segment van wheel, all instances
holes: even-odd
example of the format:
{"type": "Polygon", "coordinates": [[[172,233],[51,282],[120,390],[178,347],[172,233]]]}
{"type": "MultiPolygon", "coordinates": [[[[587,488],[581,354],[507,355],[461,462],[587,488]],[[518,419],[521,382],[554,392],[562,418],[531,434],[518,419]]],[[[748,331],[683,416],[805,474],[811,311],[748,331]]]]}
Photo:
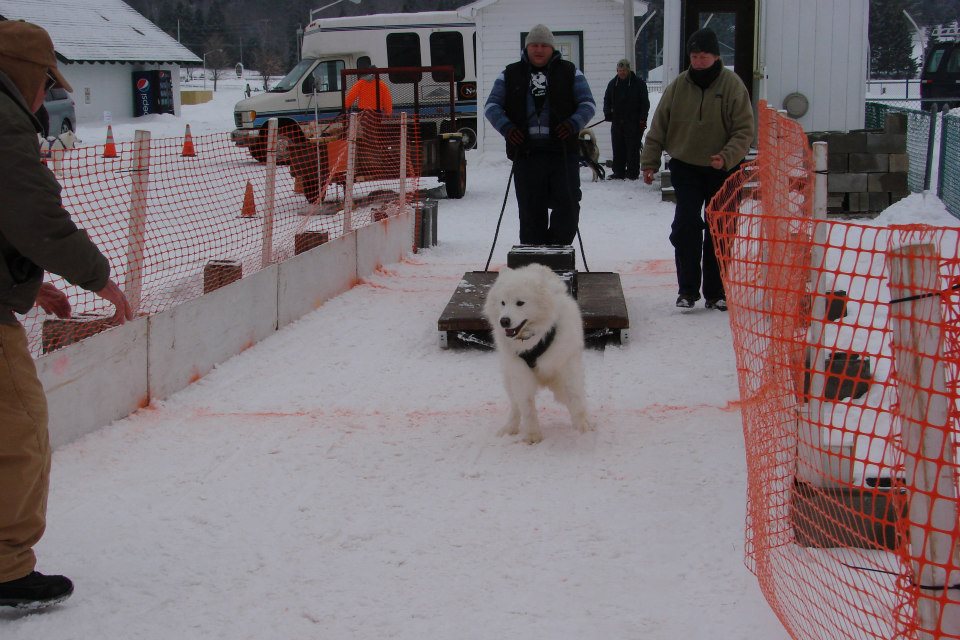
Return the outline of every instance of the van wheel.
{"type": "Polygon", "coordinates": [[[69,119],[65,118],[62,122],[60,129],[60,133],[63,134],[70,132],[74,130],[72,124],[69,119]]]}
{"type": "Polygon", "coordinates": [[[446,188],[447,197],[453,199],[458,199],[462,198],[466,191],[467,173],[467,167],[464,148],[461,146],[459,150],[459,157],[456,169],[444,171],[442,178],[446,188]]]}
{"type": "MultiPolygon", "coordinates": [[[[277,164],[290,164],[291,149],[304,142],[304,138],[298,127],[289,125],[285,125],[278,129],[277,136],[277,164]]],[[[267,129],[263,128],[254,144],[250,146],[250,154],[256,161],[262,163],[266,161],[267,138],[268,134],[267,129]]]]}

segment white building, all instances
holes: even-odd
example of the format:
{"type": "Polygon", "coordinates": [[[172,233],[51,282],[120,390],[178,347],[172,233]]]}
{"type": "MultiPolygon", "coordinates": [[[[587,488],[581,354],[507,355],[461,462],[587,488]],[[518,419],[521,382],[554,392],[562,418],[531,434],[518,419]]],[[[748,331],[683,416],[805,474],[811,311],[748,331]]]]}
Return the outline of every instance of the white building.
{"type": "Polygon", "coordinates": [[[179,69],[181,64],[199,64],[202,60],[121,0],[0,0],[0,18],[25,20],[39,25],[48,31],[55,45],[59,68],[73,87],[77,118],[81,122],[95,122],[103,120],[107,112],[113,117],[130,117],[134,115],[134,72],[160,70],[169,71],[172,82],[172,95],[175,113],[180,113],[179,69]]]}
{"type": "Polygon", "coordinates": [[[664,17],[664,82],[672,81],[686,66],[685,43],[688,35],[706,23],[710,26],[724,25],[726,33],[719,33],[720,40],[735,46],[735,70],[746,83],[755,103],[761,98],[777,109],[786,108],[807,131],[837,130],[842,131],[863,127],[869,53],[868,32],[869,0],[666,0],[664,17]]]}
{"type": "MultiPolygon", "coordinates": [[[[535,24],[542,23],[551,29],[565,58],[574,63],[586,76],[598,106],[594,122],[602,121],[602,98],[608,82],[615,76],[617,61],[624,57],[633,58],[632,18],[629,33],[625,28],[625,15],[630,11],[639,16],[646,11],[647,3],[635,2],[625,7],[623,0],[480,0],[458,9],[459,14],[476,22],[479,147],[483,151],[504,150],[504,140],[483,118],[483,105],[495,80],[507,65],[519,60],[522,48],[522,38],[535,24]]],[[[609,125],[605,123],[594,128],[600,144],[601,158],[612,157],[609,137],[609,125]]]]}

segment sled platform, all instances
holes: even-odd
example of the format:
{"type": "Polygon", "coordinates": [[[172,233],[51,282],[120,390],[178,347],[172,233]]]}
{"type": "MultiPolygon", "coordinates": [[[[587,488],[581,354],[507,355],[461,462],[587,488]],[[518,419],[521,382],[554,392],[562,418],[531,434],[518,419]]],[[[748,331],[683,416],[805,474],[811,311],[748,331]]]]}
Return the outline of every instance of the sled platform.
{"type": "MultiPolygon", "coordinates": [[[[619,274],[614,272],[579,272],[577,301],[581,309],[585,338],[589,346],[604,346],[609,338],[615,339],[620,344],[626,344],[629,339],[629,319],[619,274]]],[[[483,307],[487,293],[498,276],[497,272],[474,271],[465,273],[452,297],[441,315],[438,324],[440,346],[445,349],[454,346],[474,346],[492,349],[494,345],[489,326],[483,316],[483,307]]]]}

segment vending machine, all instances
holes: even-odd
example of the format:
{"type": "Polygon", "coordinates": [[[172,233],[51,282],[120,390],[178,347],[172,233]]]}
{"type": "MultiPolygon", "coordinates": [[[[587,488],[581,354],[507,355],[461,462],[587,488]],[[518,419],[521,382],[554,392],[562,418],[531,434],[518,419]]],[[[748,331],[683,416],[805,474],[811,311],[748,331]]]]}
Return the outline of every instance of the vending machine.
{"type": "Polygon", "coordinates": [[[174,104],[172,76],[170,70],[149,70],[132,72],[134,116],[141,116],[154,113],[174,113],[174,104]]]}

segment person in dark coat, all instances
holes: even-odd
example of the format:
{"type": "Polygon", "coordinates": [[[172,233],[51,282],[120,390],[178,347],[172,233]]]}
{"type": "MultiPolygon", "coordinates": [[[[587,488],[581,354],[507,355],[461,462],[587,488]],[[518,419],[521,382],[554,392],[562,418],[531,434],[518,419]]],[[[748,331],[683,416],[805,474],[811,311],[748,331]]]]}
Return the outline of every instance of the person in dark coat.
{"type": "Polygon", "coordinates": [[[611,179],[638,179],[640,174],[639,160],[643,133],[646,128],[650,104],[646,84],[631,70],[629,60],[621,59],[617,65],[617,74],[608,84],[604,95],[603,106],[604,117],[611,125],[611,137],[613,152],[613,162],[611,179]]]}
{"type": "Polygon", "coordinates": [[[66,294],[44,279],[45,270],[60,275],[73,284],[94,293],[117,307],[113,320],[119,324],[134,317],[128,302],[119,287],[110,278],[110,264],[83,230],[75,225],[61,203],[60,187],[53,173],[41,162],[38,134],[44,129],[36,115],[41,109],[46,89],[57,87],[72,90],[58,69],[52,40],[43,28],[25,21],[0,21],[0,219],[0,489],[0,607],[35,609],[64,601],[73,592],[73,584],[67,577],[37,573],[34,547],[44,533],[51,462],[46,397],[29,349],[27,335],[16,314],[26,314],[36,305],[62,318],[70,318],[71,306],[66,294]]]}

